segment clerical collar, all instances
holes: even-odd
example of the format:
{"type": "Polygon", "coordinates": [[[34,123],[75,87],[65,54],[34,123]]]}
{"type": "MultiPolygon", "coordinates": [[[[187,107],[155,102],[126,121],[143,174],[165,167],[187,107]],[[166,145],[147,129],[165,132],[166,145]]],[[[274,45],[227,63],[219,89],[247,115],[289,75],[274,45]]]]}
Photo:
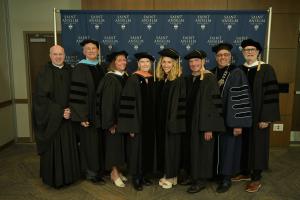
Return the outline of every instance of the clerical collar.
{"type": "Polygon", "coordinates": [[[64,65],[57,65],[53,63],[52,64],[52,65],[60,69],[63,68],[64,65]]]}
{"type": "Polygon", "coordinates": [[[114,71],[110,71],[107,73],[112,73],[118,75],[119,76],[123,76],[125,73],[125,71],[121,72],[116,70],[114,71]]]}
{"type": "Polygon", "coordinates": [[[94,66],[98,64],[100,62],[97,60],[93,60],[83,59],[78,63],[81,63],[89,65],[93,65],[94,66]]]}
{"type": "MultiPolygon", "coordinates": [[[[256,61],[251,64],[248,64],[246,61],[244,64],[244,66],[250,68],[257,66],[258,66],[259,62],[259,61],[256,61]]],[[[263,63],[265,62],[261,61],[260,60],[260,64],[265,64],[263,63]]]]}

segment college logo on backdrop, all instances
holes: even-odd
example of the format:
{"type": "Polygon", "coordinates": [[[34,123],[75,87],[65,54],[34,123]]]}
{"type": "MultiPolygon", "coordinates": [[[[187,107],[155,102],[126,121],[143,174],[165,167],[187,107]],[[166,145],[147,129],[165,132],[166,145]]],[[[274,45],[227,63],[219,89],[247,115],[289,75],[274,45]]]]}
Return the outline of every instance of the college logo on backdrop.
{"type": "Polygon", "coordinates": [[[65,62],[71,64],[72,67],[74,67],[74,66],[78,61],[78,56],[76,55],[66,55],[65,60],[65,62]]]}
{"type": "Polygon", "coordinates": [[[191,36],[182,36],[182,40],[181,38],[180,42],[186,49],[187,50],[189,51],[193,45],[198,41],[196,40],[194,35],[189,35],[191,36]]]}
{"type": "Polygon", "coordinates": [[[229,32],[235,24],[236,25],[239,21],[238,17],[236,16],[238,15],[224,15],[223,19],[222,20],[222,24],[223,22],[224,26],[228,27],[227,28],[229,32]]]}
{"type": "Polygon", "coordinates": [[[136,36],[130,36],[129,41],[128,39],[128,43],[135,49],[133,50],[138,50],[140,45],[145,42],[144,41],[142,38],[142,35],[138,35],[136,36]]]}
{"type": "Polygon", "coordinates": [[[240,51],[242,50],[242,47],[240,46],[242,41],[248,39],[248,37],[246,36],[236,36],[233,42],[234,45],[237,46],[240,51]]]}
{"type": "Polygon", "coordinates": [[[177,30],[182,23],[184,23],[184,20],[183,15],[170,15],[168,21],[169,24],[173,25],[174,30],[177,30]]]}
{"type": "Polygon", "coordinates": [[[168,35],[159,35],[155,37],[154,42],[155,45],[160,46],[158,47],[162,50],[163,49],[170,44],[170,38],[169,40],[168,35]]]}
{"type": "Polygon", "coordinates": [[[251,15],[249,21],[249,25],[250,23],[253,27],[256,32],[258,30],[260,26],[265,24],[265,16],[263,15],[251,15]]]}
{"type": "Polygon", "coordinates": [[[76,44],[79,45],[80,45],[81,42],[86,39],[89,39],[91,37],[88,35],[79,35],[76,40],[76,44]]]}
{"type": "Polygon", "coordinates": [[[114,46],[118,44],[119,42],[116,35],[107,35],[109,36],[104,36],[103,40],[102,41],[103,44],[107,46],[108,46],[109,51],[111,51],[113,47],[114,46]]]}
{"type": "Polygon", "coordinates": [[[149,30],[151,30],[152,26],[156,24],[158,20],[156,15],[143,15],[143,17],[141,21],[147,28],[149,30]]]}
{"type": "Polygon", "coordinates": [[[205,30],[206,27],[210,24],[211,24],[211,20],[212,21],[210,17],[210,15],[197,15],[195,20],[196,24],[198,24],[200,26],[201,30],[205,30]]]}
{"type": "Polygon", "coordinates": [[[105,18],[104,20],[103,15],[90,15],[90,18],[88,20],[90,24],[94,25],[94,28],[97,30],[99,30],[100,26],[105,22],[105,18]]]}
{"type": "Polygon", "coordinates": [[[62,19],[61,18],[62,24],[62,25],[68,27],[69,30],[71,31],[76,24],[78,24],[79,20],[77,16],[78,15],[64,15],[62,19]]]}
{"type": "Polygon", "coordinates": [[[210,36],[208,40],[207,39],[207,44],[212,47],[213,46],[214,46],[220,43],[223,43],[223,40],[221,35],[217,36],[210,36]]]}
{"type": "Polygon", "coordinates": [[[121,29],[124,30],[125,30],[127,24],[131,23],[131,20],[130,15],[117,15],[115,21],[119,26],[120,24],[121,29]]]}

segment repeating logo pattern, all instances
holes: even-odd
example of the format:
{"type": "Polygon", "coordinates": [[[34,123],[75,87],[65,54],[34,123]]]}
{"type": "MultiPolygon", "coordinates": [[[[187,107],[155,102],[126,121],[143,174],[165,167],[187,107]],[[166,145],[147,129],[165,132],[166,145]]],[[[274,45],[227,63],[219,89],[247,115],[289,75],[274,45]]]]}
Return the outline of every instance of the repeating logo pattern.
{"type": "Polygon", "coordinates": [[[236,25],[239,21],[238,16],[236,15],[224,15],[223,20],[222,18],[222,23],[227,27],[228,31],[232,31],[231,30],[235,24],[236,25]]]}
{"type": "MultiPolygon", "coordinates": [[[[111,51],[126,50],[129,54],[129,59],[133,59],[133,54],[139,51],[147,51],[157,58],[159,56],[157,52],[165,48],[170,47],[176,49],[182,58],[190,51],[194,49],[201,49],[207,52],[206,65],[208,69],[214,67],[215,63],[215,56],[210,47],[222,42],[227,42],[234,45],[233,52],[233,61],[240,65],[243,61],[240,45],[244,39],[251,38],[258,41],[264,46],[268,18],[267,11],[261,11],[246,12],[238,11],[138,11],[116,11],[112,12],[102,11],[65,11],[61,10],[62,40],[62,44],[65,48],[68,62],[74,63],[83,58],[82,49],[79,44],[82,40],[90,38],[94,39],[100,42],[101,46],[101,57],[105,58],[111,51]]],[[[181,60],[183,65],[187,64],[185,60],[181,60]]]]}
{"type": "Polygon", "coordinates": [[[78,19],[77,15],[64,15],[61,20],[62,21],[62,25],[64,26],[68,26],[66,27],[70,30],[72,30],[75,25],[79,23],[79,19],[78,19]]]}
{"type": "Polygon", "coordinates": [[[131,23],[131,19],[129,14],[127,15],[117,15],[115,21],[118,25],[120,25],[122,30],[125,30],[126,26],[131,23]]]}
{"type": "Polygon", "coordinates": [[[100,26],[102,26],[102,25],[105,21],[104,17],[102,16],[104,15],[91,15],[89,19],[89,23],[93,25],[94,25],[95,30],[99,30],[100,26]]]}
{"type": "Polygon", "coordinates": [[[140,45],[145,42],[144,41],[142,38],[142,35],[137,35],[135,36],[130,36],[130,40],[129,38],[128,42],[134,49],[135,50],[137,51],[138,50],[140,45]]]}
{"type": "Polygon", "coordinates": [[[109,36],[104,36],[103,41],[102,39],[102,43],[108,47],[108,48],[110,52],[113,48],[113,46],[117,45],[119,41],[118,40],[116,35],[107,35],[109,36]]]}
{"type": "Polygon", "coordinates": [[[253,27],[256,32],[262,24],[263,26],[266,23],[265,18],[265,16],[263,15],[251,15],[249,21],[249,25],[250,23],[253,27]]]}
{"type": "Polygon", "coordinates": [[[160,51],[161,50],[168,46],[170,43],[171,42],[168,35],[159,35],[155,37],[154,43],[158,46],[159,46],[160,51]]]}
{"type": "Polygon", "coordinates": [[[144,24],[148,30],[151,30],[153,25],[155,25],[158,21],[158,19],[156,15],[143,15],[142,21],[141,19],[142,24],[144,24]]]}
{"type": "Polygon", "coordinates": [[[170,15],[168,21],[169,24],[173,25],[174,30],[177,30],[182,23],[184,23],[184,20],[183,15],[170,15]]]}
{"type": "Polygon", "coordinates": [[[196,24],[198,24],[200,27],[202,31],[204,31],[206,27],[210,24],[211,24],[212,20],[211,21],[210,15],[197,15],[195,20],[196,24]]]}

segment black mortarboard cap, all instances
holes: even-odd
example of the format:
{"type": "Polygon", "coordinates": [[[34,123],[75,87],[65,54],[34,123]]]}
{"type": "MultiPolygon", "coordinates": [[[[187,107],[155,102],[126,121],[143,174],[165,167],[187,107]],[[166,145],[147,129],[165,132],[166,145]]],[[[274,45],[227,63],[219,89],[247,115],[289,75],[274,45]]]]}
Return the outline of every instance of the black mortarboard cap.
{"type": "Polygon", "coordinates": [[[124,55],[126,58],[128,55],[128,53],[127,52],[123,50],[124,51],[118,51],[110,53],[112,54],[107,55],[107,59],[110,63],[111,62],[119,55],[124,55]]]}
{"type": "Polygon", "coordinates": [[[253,46],[257,48],[261,53],[262,49],[262,48],[259,42],[257,42],[252,39],[245,39],[247,40],[243,40],[241,44],[241,47],[244,48],[247,46],[253,46]]]}
{"type": "Polygon", "coordinates": [[[83,40],[80,44],[80,46],[84,47],[86,44],[91,43],[96,45],[98,49],[99,47],[99,42],[95,40],[91,39],[87,39],[83,40]]]}
{"type": "Polygon", "coordinates": [[[231,51],[231,50],[233,46],[231,44],[227,43],[220,43],[212,47],[212,51],[216,53],[221,50],[225,49],[226,50],[231,51]]]}
{"type": "Polygon", "coordinates": [[[202,50],[194,50],[192,51],[185,56],[184,59],[188,60],[194,58],[198,58],[202,59],[206,58],[207,55],[206,52],[205,52],[202,50]]]}
{"type": "Polygon", "coordinates": [[[179,57],[179,53],[175,50],[171,48],[166,48],[158,52],[158,54],[165,57],[169,57],[174,59],[178,59],[179,57]]]}
{"type": "Polygon", "coordinates": [[[134,55],[137,60],[139,60],[143,58],[147,58],[151,61],[153,62],[155,59],[153,56],[146,52],[141,52],[134,54],[134,55]]]}

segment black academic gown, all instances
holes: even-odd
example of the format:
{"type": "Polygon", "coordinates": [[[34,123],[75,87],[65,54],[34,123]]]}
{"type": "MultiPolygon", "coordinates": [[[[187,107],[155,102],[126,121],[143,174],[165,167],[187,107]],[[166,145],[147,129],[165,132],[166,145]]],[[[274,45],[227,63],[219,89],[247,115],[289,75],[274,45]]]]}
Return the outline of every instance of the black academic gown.
{"type": "Polygon", "coordinates": [[[250,85],[253,104],[252,113],[253,111],[253,123],[251,128],[246,130],[249,134],[248,141],[244,143],[249,142],[249,161],[248,165],[250,170],[263,170],[268,169],[269,153],[269,132],[270,127],[263,129],[259,129],[258,124],[260,122],[272,122],[280,120],[279,103],[279,95],[278,84],[275,72],[272,66],[268,64],[262,64],[260,69],[261,70],[257,71],[257,66],[252,67],[250,69],[244,66],[240,66],[245,72],[248,78],[250,85]]]}
{"type": "MultiPolygon", "coordinates": [[[[252,123],[251,99],[249,86],[247,78],[241,69],[231,64],[228,69],[228,73],[224,81],[224,85],[220,86],[221,95],[224,108],[223,113],[226,127],[227,127],[225,132],[219,135],[218,148],[218,173],[222,175],[231,176],[236,174],[240,172],[241,168],[240,163],[241,163],[242,143],[242,136],[247,133],[244,131],[242,131],[242,135],[238,136],[233,136],[233,128],[243,128],[250,127],[252,123]]],[[[225,71],[225,70],[216,69],[215,71],[219,81],[225,71]]]]}
{"type": "Polygon", "coordinates": [[[72,73],[72,78],[70,96],[70,104],[72,115],[73,126],[77,133],[79,139],[80,147],[81,168],[83,173],[86,173],[87,178],[91,178],[98,175],[102,171],[104,167],[104,155],[102,133],[97,129],[95,125],[96,121],[96,91],[105,73],[105,70],[103,66],[97,65],[96,66],[80,63],[78,63],[75,67],[72,73]],[[90,123],[89,127],[84,127],[80,125],[80,122],[85,122],[83,121],[87,121],[90,123]]]}
{"type": "Polygon", "coordinates": [[[156,150],[157,170],[164,173],[166,176],[166,178],[172,178],[177,176],[179,171],[181,152],[181,134],[184,134],[186,131],[185,117],[186,107],[186,93],[185,82],[184,78],[180,77],[172,81],[164,81],[164,80],[156,82],[156,100],[157,118],[156,145],[156,150]]]}
{"type": "Polygon", "coordinates": [[[188,79],[189,85],[192,89],[188,89],[187,114],[187,119],[190,121],[187,121],[187,130],[190,131],[190,147],[184,147],[186,148],[190,148],[191,156],[191,178],[195,181],[201,179],[205,179],[213,177],[213,166],[214,144],[215,140],[213,135],[213,139],[207,142],[204,138],[204,132],[210,131],[215,132],[225,131],[224,122],[222,116],[222,104],[219,90],[215,76],[209,72],[204,73],[204,79],[201,81],[199,76],[194,77],[189,75],[188,79]]]}
{"type": "Polygon", "coordinates": [[[134,176],[141,176],[144,174],[148,174],[153,173],[154,159],[155,126],[154,105],[154,86],[153,77],[146,78],[139,74],[133,74],[126,82],[125,86],[122,93],[121,99],[119,116],[118,125],[118,131],[126,133],[133,133],[136,135],[134,137],[128,136],[127,140],[128,142],[128,160],[129,172],[134,176]],[[149,81],[146,84],[146,79],[149,81]]]}
{"type": "Polygon", "coordinates": [[[54,187],[59,187],[73,183],[80,178],[80,169],[76,137],[72,130],[71,121],[63,118],[64,109],[68,107],[68,98],[71,74],[71,70],[70,66],[65,64],[61,70],[50,63],[48,63],[43,69],[37,77],[36,90],[35,94],[33,96],[33,114],[34,118],[33,121],[35,129],[35,134],[38,152],[40,156],[40,175],[44,183],[54,187]]]}
{"type": "Polygon", "coordinates": [[[99,114],[99,127],[104,130],[105,156],[105,170],[111,170],[113,166],[119,167],[125,165],[125,145],[124,134],[119,132],[117,126],[115,134],[110,134],[109,129],[114,125],[118,125],[118,118],[120,106],[120,100],[123,88],[125,84],[127,79],[127,75],[125,74],[122,76],[112,72],[108,72],[104,77],[99,88],[97,92],[97,105],[98,103],[97,111],[99,114]]]}

